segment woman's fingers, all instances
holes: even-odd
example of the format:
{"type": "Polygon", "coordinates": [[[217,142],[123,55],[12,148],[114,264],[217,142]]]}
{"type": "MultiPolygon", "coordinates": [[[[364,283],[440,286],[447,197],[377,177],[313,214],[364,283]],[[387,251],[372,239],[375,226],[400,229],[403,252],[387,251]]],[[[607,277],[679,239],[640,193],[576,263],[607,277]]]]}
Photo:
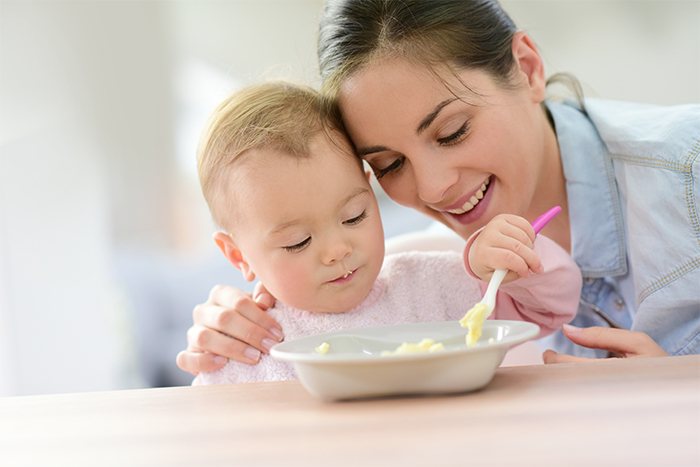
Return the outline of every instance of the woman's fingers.
{"type": "Polygon", "coordinates": [[[249,295],[235,288],[224,286],[216,286],[211,292],[208,302],[196,307],[193,314],[194,323],[206,326],[243,341],[263,351],[269,350],[270,345],[265,345],[263,341],[267,339],[276,342],[283,340],[283,333],[281,327],[265,310],[274,304],[275,300],[262,286],[256,286],[257,300],[253,300],[249,295]]]}
{"type": "Polygon", "coordinates": [[[261,351],[241,341],[204,326],[194,325],[187,331],[188,348],[178,354],[176,361],[179,368],[194,375],[204,372],[209,372],[217,370],[224,366],[229,359],[249,364],[254,364],[258,362],[261,355],[261,351]]]}
{"type": "Polygon", "coordinates": [[[245,363],[254,364],[258,362],[262,353],[265,352],[277,342],[268,342],[262,351],[247,343],[236,338],[221,333],[208,327],[198,325],[194,325],[187,331],[188,345],[187,351],[201,352],[205,352],[214,354],[245,363]]]}
{"type": "MultiPolygon", "coordinates": [[[[601,327],[580,328],[569,325],[563,325],[563,332],[572,342],[588,348],[604,350],[619,357],[648,357],[665,356],[668,354],[650,337],[644,333],[620,329],[601,327]]],[[[543,353],[543,361],[548,364],[553,363],[584,362],[596,360],[586,358],[576,357],[548,350],[543,353]]]]}
{"type": "MultiPolygon", "coordinates": [[[[242,300],[251,299],[250,295],[240,290],[230,286],[220,285],[216,285],[210,292],[209,297],[206,303],[209,303],[221,306],[225,308],[236,308],[238,303],[242,300]]],[[[257,304],[258,308],[265,310],[273,306],[276,300],[269,293],[261,283],[257,283],[254,289],[253,297],[256,298],[252,301],[257,304]]]]}
{"type": "Polygon", "coordinates": [[[212,371],[219,369],[230,359],[249,364],[256,364],[263,353],[268,353],[272,346],[284,339],[280,325],[264,311],[274,305],[275,299],[262,286],[256,287],[256,300],[246,293],[232,287],[219,285],[212,289],[206,303],[195,306],[193,313],[193,325],[187,332],[188,348],[179,353],[176,360],[179,367],[185,371],[195,374],[212,371]]]}
{"type": "Polygon", "coordinates": [[[264,310],[265,310],[275,305],[276,299],[269,293],[262,283],[263,282],[257,282],[254,288],[253,297],[255,302],[264,310]]]}
{"type": "Polygon", "coordinates": [[[185,350],[178,353],[176,361],[179,368],[196,376],[201,372],[213,372],[223,367],[226,363],[228,359],[224,357],[208,353],[185,350]]]}
{"type": "Polygon", "coordinates": [[[590,358],[578,357],[565,354],[560,354],[550,349],[548,349],[543,353],[542,357],[545,364],[565,363],[578,362],[588,362],[596,360],[590,358]]]}
{"type": "MultiPolygon", "coordinates": [[[[188,340],[190,347],[242,361],[239,350],[251,347],[266,354],[272,346],[283,339],[282,333],[275,321],[264,311],[260,310],[255,303],[248,296],[247,300],[242,300],[235,304],[236,308],[227,308],[211,304],[198,305],[193,312],[195,324],[188,333],[188,340]]],[[[253,351],[249,350],[246,358],[250,359],[253,355],[253,351]]]]}
{"type": "Polygon", "coordinates": [[[645,333],[637,332],[621,329],[598,327],[579,328],[571,325],[563,325],[563,333],[573,342],[579,345],[590,348],[606,350],[624,357],[642,356],[646,357],[659,356],[665,356],[668,354],[645,333]]]}

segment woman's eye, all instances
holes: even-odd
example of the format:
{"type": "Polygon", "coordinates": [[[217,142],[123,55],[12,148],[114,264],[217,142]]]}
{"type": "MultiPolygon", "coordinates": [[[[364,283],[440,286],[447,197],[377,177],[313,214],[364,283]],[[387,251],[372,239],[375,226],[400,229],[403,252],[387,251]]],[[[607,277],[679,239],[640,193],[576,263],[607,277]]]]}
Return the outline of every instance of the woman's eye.
{"type": "Polygon", "coordinates": [[[466,121],[458,130],[451,134],[447,136],[436,139],[440,145],[447,146],[454,144],[460,141],[467,132],[469,127],[466,121]]]}
{"type": "Polygon", "coordinates": [[[395,160],[388,166],[382,169],[374,169],[375,175],[377,179],[380,179],[386,175],[399,170],[403,166],[404,162],[404,157],[402,156],[395,160]]]}
{"type": "Polygon", "coordinates": [[[293,252],[299,251],[305,247],[310,243],[311,239],[311,237],[307,237],[307,238],[300,242],[296,244],[288,246],[283,247],[286,251],[293,252]]]}
{"type": "Polygon", "coordinates": [[[345,221],[343,223],[347,225],[354,225],[358,224],[364,220],[367,216],[366,210],[363,210],[361,214],[345,221]]]}

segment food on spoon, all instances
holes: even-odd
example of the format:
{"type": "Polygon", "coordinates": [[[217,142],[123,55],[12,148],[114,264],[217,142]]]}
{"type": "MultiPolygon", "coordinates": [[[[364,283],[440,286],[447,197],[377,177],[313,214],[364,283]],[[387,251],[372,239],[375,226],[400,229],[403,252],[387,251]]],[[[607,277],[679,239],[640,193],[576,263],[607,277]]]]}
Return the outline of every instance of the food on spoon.
{"type": "Polygon", "coordinates": [[[326,342],[324,342],[322,343],[314,349],[315,351],[316,352],[320,354],[327,354],[330,348],[330,345],[326,342]]]}
{"type": "Polygon", "coordinates": [[[471,308],[459,322],[462,327],[467,327],[469,330],[466,336],[466,345],[470,347],[474,346],[481,336],[483,324],[488,315],[489,309],[487,305],[483,303],[478,303],[473,307],[471,308]]]}

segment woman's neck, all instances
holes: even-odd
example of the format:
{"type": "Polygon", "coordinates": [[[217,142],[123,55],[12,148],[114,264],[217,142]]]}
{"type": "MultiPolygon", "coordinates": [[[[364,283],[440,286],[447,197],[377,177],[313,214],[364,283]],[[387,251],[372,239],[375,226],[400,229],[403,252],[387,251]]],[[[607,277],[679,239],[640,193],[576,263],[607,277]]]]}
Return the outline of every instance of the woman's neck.
{"type": "Polygon", "coordinates": [[[549,112],[545,109],[542,120],[542,128],[544,136],[544,158],[535,197],[528,213],[528,218],[534,219],[553,206],[560,205],[563,211],[556,217],[542,230],[543,234],[553,240],[568,252],[571,252],[570,224],[569,219],[566,185],[559,147],[553,122],[549,116],[549,112]]]}

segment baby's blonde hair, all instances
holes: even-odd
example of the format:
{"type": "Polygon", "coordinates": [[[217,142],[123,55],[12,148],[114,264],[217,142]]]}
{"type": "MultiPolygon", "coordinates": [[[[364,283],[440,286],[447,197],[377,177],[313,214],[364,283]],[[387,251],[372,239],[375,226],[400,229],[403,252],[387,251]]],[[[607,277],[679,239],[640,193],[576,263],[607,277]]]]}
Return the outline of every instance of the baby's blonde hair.
{"type": "Polygon", "coordinates": [[[225,228],[230,228],[227,221],[232,213],[222,198],[226,198],[226,183],[232,164],[248,151],[255,149],[272,149],[297,157],[307,157],[309,153],[309,141],[321,131],[340,130],[340,126],[333,115],[327,114],[328,104],[323,105],[320,93],[308,87],[284,82],[271,82],[247,87],[231,95],[216,108],[203,134],[197,154],[199,179],[203,193],[215,222],[225,228]]]}

